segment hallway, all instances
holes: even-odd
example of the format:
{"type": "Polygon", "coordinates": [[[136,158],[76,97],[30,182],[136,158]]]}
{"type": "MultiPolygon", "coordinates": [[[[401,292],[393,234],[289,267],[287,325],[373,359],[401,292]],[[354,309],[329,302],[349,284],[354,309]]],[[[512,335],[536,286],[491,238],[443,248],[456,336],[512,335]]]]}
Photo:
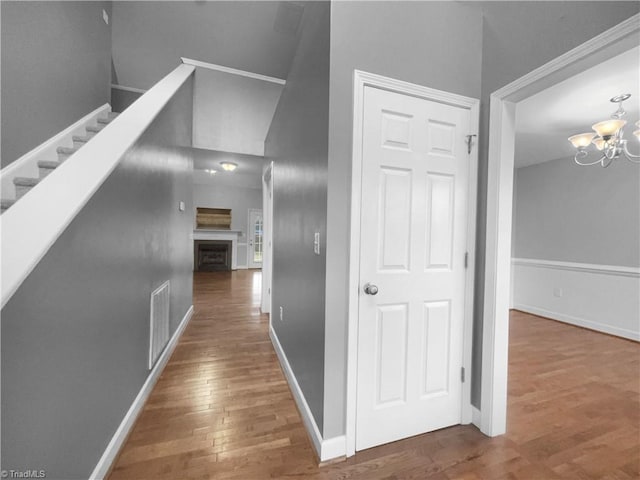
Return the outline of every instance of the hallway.
{"type": "Polygon", "coordinates": [[[261,277],[259,271],[244,271],[194,274],[194,315],[134,427],[108,479],[229,479],[246,480],[276,478],[343,479],[476,479],[639,478],[639,387],[640,349],[636,343],[566,325],[519,312],[512,312],[508,434],[494,439],[483,436],[474,426],[454,427],[360,452],[346,461],[320,468],[268,336],[268,317],[259,313],[261,277]]]}

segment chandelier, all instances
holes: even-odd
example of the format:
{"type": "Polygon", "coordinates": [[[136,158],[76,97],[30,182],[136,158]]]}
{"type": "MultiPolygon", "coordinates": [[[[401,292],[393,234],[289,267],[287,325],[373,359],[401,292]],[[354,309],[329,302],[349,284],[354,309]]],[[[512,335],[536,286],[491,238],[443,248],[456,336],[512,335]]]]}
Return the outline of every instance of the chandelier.
{"type": "MultiPolygon", "coordinates": [[[[628,160],[634,163],[640,163],[640,155],[634,155],[629,152],[627,144],[627,140],[623,138],[623,129],[627,122],[621,118],[626,114],[622,103],[629,98],[632,94],[621,94],[610,99],[611,102],[618,104],[617,110],[611,115],[611,119],[599,122],[593,125],[592,128],[595,132],[584,133],[571,136],[568,139],[577,150],[574,159],[578,165],[587,166],[599,164],[604,168],[608,167],[613,161],[623,155],[628,160]],[[597,151],[601,152],[597,160],[585,161],[593,150],[588,150],[589,145],[593,145],[597,151]]],[[[640,120],[634,124],[639,128],[632,133],[640,140],[640,120]]]]}

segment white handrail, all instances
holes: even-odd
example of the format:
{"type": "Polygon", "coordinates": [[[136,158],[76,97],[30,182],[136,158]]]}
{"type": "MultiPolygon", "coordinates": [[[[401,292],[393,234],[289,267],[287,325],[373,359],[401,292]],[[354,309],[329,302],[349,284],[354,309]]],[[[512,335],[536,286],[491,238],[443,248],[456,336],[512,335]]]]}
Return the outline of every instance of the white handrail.
{"type": "Polygon", "coordinates": [[[0,216],[1,258],[2,262],[0,282],[1,296],[1,308],[5,305],[21,284],[84,206],[112,172],[128,149],[135,143],[187,79],[193,74],[195,66],[181,64],[142,96],[133,104],[102,130],[100,134],[51,173],[46,180],[0,216]],[[37,221],[33,220],[37,211],[37,221]]]}

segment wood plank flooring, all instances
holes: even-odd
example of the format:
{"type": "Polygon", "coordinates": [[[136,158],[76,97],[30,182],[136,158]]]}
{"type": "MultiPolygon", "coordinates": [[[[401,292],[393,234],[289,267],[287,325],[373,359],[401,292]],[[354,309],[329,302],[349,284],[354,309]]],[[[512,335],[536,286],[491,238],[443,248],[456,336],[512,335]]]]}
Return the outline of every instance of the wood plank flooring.
{"type": "Polygon", "coordinates": [[[447,480],[508,479],[546,480],[559,479],[640,479],[640,344],[517,312],[511,312],[508,434],[495,438],[484,437],[474,426],[457,426],[360,452],[345,461],[320,468],[269,340],[267,317],[259,313],[260,273],[249,271],[211,273],[197,273],[194,278],[195,313],[135,425],[109,476],[109,480],[168,479],[320,479],[324,480],[419,479],[447,480]]]}

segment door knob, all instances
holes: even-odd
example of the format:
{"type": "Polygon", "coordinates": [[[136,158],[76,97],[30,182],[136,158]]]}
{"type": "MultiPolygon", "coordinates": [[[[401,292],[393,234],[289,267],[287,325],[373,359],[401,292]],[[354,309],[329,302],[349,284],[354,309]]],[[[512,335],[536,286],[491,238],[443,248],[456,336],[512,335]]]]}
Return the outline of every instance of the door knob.
{"type": "Polygon", "coordinates": [[[378,292],[378,288],[376,285],[368,283],[366,283],[363,288],[364,292],[369,295],[376,295],[378,292]]]}

